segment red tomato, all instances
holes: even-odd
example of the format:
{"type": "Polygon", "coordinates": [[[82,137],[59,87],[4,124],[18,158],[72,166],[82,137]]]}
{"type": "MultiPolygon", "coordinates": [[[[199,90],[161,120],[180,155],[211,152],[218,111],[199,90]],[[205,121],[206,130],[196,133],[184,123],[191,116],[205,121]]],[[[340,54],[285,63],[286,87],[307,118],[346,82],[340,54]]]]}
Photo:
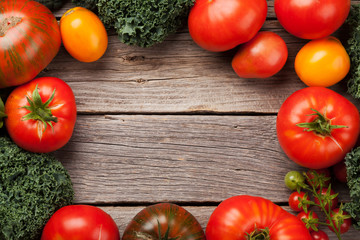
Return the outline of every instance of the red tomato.
{"type": "MultiPolygon", "coordinates": [[[[310,200],[309,196],[306,196],[305,198],[305,192],[293,192],[290,196],[288,201],[291,209],[297,212],[299,212],[303,210],[303,208],[301,205],[299,208],[299,204],[300,204],[302,200],[307,199],[305,200],[310,200]]],[[[306,204],[307,207],[310,205],[306,204]]]]}
{"type": "Polygon", "coordinates": [[[21,0],[17,0],[15,5],[14,0],[4,0],[0,2],[1,16],[0,24],[1,28],[0,33],[0,63],[0,88],[19,85],[31,80],[47,66],[57,54],[60,48],[61,40],[59,27],[56,19],[49,9],[43,5],[35,1],[21,0]]]}
{"type": "Polygon", "coordinates": [[[320,187],[320,183],[322,183],[322,187],[328,187],[331,181],[331,174],[329,169],[328,168],[325,168],[321,169],[310,169],[306,172],[307,178],[307,183],[311,186],[315,185],[315,188],[319,188],[320,187]]]}
{"type": "Polygon", "coordinates": [[[269,200],[263,198],[244,195],[239,196],[235,196],[227,199],[218,206],[211,215],[206,228],[206,236],[207,240],[225,240],[244,239],[249,234],[253,234],[253,237],[263,230],[267,228],[269,231],[267,235],[268,239],[286,240],[284,239],[301,240],[311,240],[310,234],[303,223],[293,215],[289,213],[269,200]]]}
{"type": "Polygon", "coordinates": [[[33,152],[49,152],[57,150],[66,144],[72,135],[77,116],[75,98],[71,88],[62,79],[51,77],[42,77],[31,81],[14,89],[9,96],[5,104],[5,112],[8,116],[5,119],[5,125],[10,136],[15,143],[26,150],[33,152]]]}
{"type": "Polygon", "coordinates": [[[194,240],[205,240],[205,235],[201,226],[194,216],[183,208],[177,205],[169,203],[160,203],[145,208],[136,215],[125,229],[122,240],[147,239],[171,239],[194,240]]]}
{"type": "Polygon", "coordinates": [[[337,93],[329,89],[322,87],[308,87],[297,91],[287,98],[280,108],[277,118],[277,134],[280,145],[288,157],[295,162],[302,166],[313,169],[327,168],[343,160],[347,152],[349,152],[355,144],[359,135],[360,128],[359,127],[360,118],[358,109],[349,100],[337,93]],[[318,130],[323,127],[322,131],[318,130]],[[319,111],[317,115],[315,111],[319,111]]]}
{"type": "Polygon", "coordinates": [[[317,230],[319,231],[315,231],[311,232],[311,234],[312,240],[329,240],[329,238],[327,234],[321,230],[317,230]]]}
{"type": "MultiPolygon", "coordinates": [[[[326,209],[328,210],[329,208],[329,204],[325,202],[329,202],[330,204],[330,209],[333,209],[337,207],[338,203],[338,197],[334,195],[336,194],[331,188],[329,193],[327,197],[327,194],[328,188],[322,188],[321,195],[320,199],[322,199],[322,201],[326,203],[325,208],[326,209]]],[[[314,201],[317,204],[321,203],[320,202],[318,198],[315,198],[314,201]]],[[[319,195],[320,191],[320,190],[318,190],[317,192],[319,195]]]]}
{"type": "Polygon", "coordinates": [[[347,181],[347,169],[345,163],[345,161],[342,161],[332,167],[334,174],[337,180],[343,183],[346,183],[347,181]]]}
{"type": "Polygon", "coordinates": [[[99,208],[93,206],[83,205],[70,205],[59,209],[54,214],[46,224],[43,230],[41,240],[100,240],[119,240],[120,236],[118,228],[111,216],[99,208]]]}
{"type": "Polygon", "coordinates": [[[211,0],[197,0],[191,10],[188,19],[188,25],[190,34],[194,41],[201,47],[207,50],[216,52],[229,50],[240,44],[248,41],[253,38],[262,26],[266,19],[267,11],[267,4],[266,0],[211,0]]]}
{"type": "Polygon", "coordinates": [[[319,225],[319,219],[318,215],[314,212],[313,211],[309,211],[306,213],[303,211],[297,215],[297,218],[304,222],[307,227],[308,228],[310,232],[314,231],[314,227],[316,231],[317,230],[319,225]]]}
{"type": "Polygon", "coordinates": [[[280,36],[275,33],[271,32],[259,32],[255,37],[248,42],[242,45],[234,57],[232,61],[232,66],[237,75],[243,78],[265,78],[273,76],[281,70],[287,61],[288,53],[287,47],[284,41],[280,36]]]}
{"type": "Polygon", "coordinates": [[[309,39],[317,39],[331,35],[334,32],[345,22],[350,10],[350,0],[274,0],[274,6],[276,15],[281,25],[290,33],[300,38],[309,39]]]}
{"type": "MultiPolygon", "coordinates": [[[[338,209],[334,209],[331,214],[331,218],[336,230],[341,232],[340,233],[342,234],[348,231],[350,228],[352,224],[352,220],[348,213],[344,211],[340,211],[339,207],[338,209]],[[340,219],[342,219],[342,223],[340,225],[340,219]],[[339,229],[338,227],[340,227],[340,231],[339,229]],[[339,225],[341,226],[338,226],[339,225]]],[[[331,227],[333,226],[329,226],[329,229],[334,232],[334,228],[331,227]]],[[[330,223],[329,220],[325,221],[329,224],[330,223]]]]}

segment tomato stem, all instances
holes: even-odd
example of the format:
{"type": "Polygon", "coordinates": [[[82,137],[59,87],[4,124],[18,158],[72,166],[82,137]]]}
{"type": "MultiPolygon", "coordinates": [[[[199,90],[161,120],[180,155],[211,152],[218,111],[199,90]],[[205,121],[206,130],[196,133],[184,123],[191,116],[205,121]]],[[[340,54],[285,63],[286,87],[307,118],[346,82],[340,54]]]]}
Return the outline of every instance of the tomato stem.
{"type": "Polygon", "coordinates": [[[249,240],[270,240],[270,235],[269,228],[266,227],[265,229],[258,229],[255,225],[255,230],[249,234],[248,232],[247,235],[246,239],[249,240]]]}
{"type": "Polygon", "coordinates": [[[50,98],[44,103],[42,102],[41,97],[38,91],[38,85],[37,85],[32,94],[32,98],[31,100],[28,96],[26,97],[29,104],[29,106],[22,107],[30,111],[29,113],[22,118],[23,121],[30,120],[34,120],[41,121],[44,125],[45,127],[44,132],[48,126],[46,125],[50,125],[53,130],[53,126],[52,122],[58,122],[57,117],[53,116],[50,107],[49,109],[49,105],[52,101],[55,95],[56,90],[54,88],[54,90],[50,98]]]}
{"type": "Polygon", "coordinates": [[[311,115],[315,115],[316,117],[312,122],[308,122],[296,124],[296,126],[304,128],[304,131],[313,132],[320,135],[325,137],[330,136],[331,136],[331,132],[333,129],[344,128],[348,128],[348,126],[340,125],[331,125],[331,119],[327,118],[326,115],[326,110],[323,115],[318,111],[312,108],[310,109],[316,113],[310,114],[311,115]]]}

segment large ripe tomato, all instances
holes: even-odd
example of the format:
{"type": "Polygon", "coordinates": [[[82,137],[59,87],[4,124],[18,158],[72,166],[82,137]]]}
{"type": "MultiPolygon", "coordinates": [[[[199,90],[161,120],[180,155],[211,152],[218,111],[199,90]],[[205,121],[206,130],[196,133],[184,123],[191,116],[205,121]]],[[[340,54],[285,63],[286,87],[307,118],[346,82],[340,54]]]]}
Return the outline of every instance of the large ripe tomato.
{"type": "Polygon", "coordinates": [[[309,39],[319,39],[330,35],[338,29],[345,21],[349,13],[351,0],[274,0],[274,6],[276,15],[281,25],[290,33],[300,38],[309,39]]]}
{"type": "Polygon", "coordinates": [[[50,219],[46,224],[43,230],[41,240],[112,240],[120,240],[120,236],[118,228],[112,217],[101,209],[97,207],[86,205],[69,205],[61,208],[53,214],[50,219]]]}
{"type": "Polygon", "coordinates": [[[286,44],[282,38],[275,33],[266,31],[267,32],[260,32],[252,39],[248,42],[242,45],[234,57],[232,61],[232,66],[237,75],[243,78],[265,78],[270,77],[274,75],[282,69],[286,62],[288,56],[288,52],[286,44]]]}
{"type": "Polygon", "coordinates": [[[31,80],[47,66],[57,54],[59,50],[61,42],[60,32],[58,24],[54,16],[51,11],[41,4],[35,1],[23,0],[18,0],[15,2],[12,0],[1,0],[0,6],[0,88],[19,85],[31,80]]]}
{"type": "Polygon", "coordinates": [[[5,119],[5,125],[10,136],[17,145],[31,152],[49,152],[57,150],[66,144],[72,135],[77,116],[75,98],[71,88],[61,79],[53,77],[42,77],[31,81],[14,89],[10,94],[5,104],[5,112],[7,116],[5,119]]]}
{"type": "Polygon", "coordinates": [[[262,26],[266,19],[267,11],[267,4],[266,0],[211,0],[197,0],[191,10],[188,19],[188,25],[190,34],[194,41],[201,47],[207,50],[216,52],[229,50],[240,44],[248,41],[253,38],[262,26]]]}
{"type": "Polygon", "coordinates": [[[297,218],[269,200],[259,197],[243,195],[228,198],[224,201],[215,209],[210,218],[206,228],[206,236],[207,240],[223,240],[246,239],[247,234],[253,234],[251,239],[302,240],[311,240],[309,232],[305,226],[306,225],[297,218]],[[260,238],[255,238],[255,236],[260,234],[265,234],[260,238]]]}
{"type": "Polygon", "coordinates": [[[276,127],[277,125],[277,134],[280,145],[287,156],[292,160],[302,166],[313,169],[326,168],[340,162],[356,143],[360,131],[359,124],[360,122],[359,111],[351,102],[341,95],[329,89],[322,87],[308,87],[297,91],[287,98],[282,105],[278,113],[276,127]]]}
{"type": "Polygon", "coordinates": [[[80,61],[85,62],[93,62],[97,60],[102,57],[105,52],[107,48],[108,43],[108,39],[106,30],[103,24],[96,14],[89,10],[85,8],[81,7],[76,7],[71,9],[64,13],[60,20],[60,27],[62,40],[65,48],[71,56],[80,61]]]}
{"type": "Polygon", "coordinates": [[[127,226],[122,237],[122,240],[147,239],[170,239],[193,240],[205,240],[205,235],[201,226],[194,216],[183,208],[177,205],[169,203],[160,203],[158,204],[152,205],[145,208],[138,213],[127,226]]]}
{"type": "Polygon", "coordinates": [[[350,69],[350,59],[344,47],[338,39],[332,36],[330,37],[326,37],[321,39],[313,40],[304,45],[297,54],[295,60],[295,70],[300,79],[308,86],[317,86],[328,87],[333,85],[345,78],[350,69]]]}

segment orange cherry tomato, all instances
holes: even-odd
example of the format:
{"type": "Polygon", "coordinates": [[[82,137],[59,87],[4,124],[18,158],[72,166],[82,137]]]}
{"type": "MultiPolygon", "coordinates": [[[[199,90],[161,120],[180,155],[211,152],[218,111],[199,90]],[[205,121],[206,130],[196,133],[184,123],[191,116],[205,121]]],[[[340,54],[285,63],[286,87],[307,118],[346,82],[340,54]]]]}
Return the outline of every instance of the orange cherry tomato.
{"type": "Polygon", "coordinates": [[[89,10],[85,8],[81,7],[76,7],[71,9],[64,13],[60,20],[60,30],[63,44],[65,48],[71,56],[78,60],[82,62],[93,62],[97,60],[102,57],[105,52],[107,48],[108,43],[108,39],[106,30],[103,24],[96,14],[89,10]]]}
{"type": "Polygon", "coordinates": [[[295,70],[300,79],[308,86],[313,86],[328,87],[333,85],[342,80],[347,74],[350,68],[350,58],[342,44],[337,38],[331,36],[324,38],[310,41],[300,49],[295,58],[295,70]]]}

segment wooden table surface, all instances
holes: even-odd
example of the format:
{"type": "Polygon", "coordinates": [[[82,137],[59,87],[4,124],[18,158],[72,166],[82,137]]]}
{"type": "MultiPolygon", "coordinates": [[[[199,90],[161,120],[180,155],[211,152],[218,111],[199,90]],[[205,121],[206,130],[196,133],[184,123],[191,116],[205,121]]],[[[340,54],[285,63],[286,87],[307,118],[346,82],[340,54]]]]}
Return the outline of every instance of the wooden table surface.
{"type": "MultiPolygon", "coordinates": [[[[264,197],[289,210],[287,202],[290,192],[285,186],[283,180],[286,173],[291,170],[303,170],[285,156],[278,143],[276,135],[276,114],[284,100],[295,91],[305,87],[296,74],[293,66],[296,53],[308,41],[299,39],[287,33],[276,19],[273,8],[273,1],[268,1],[268,17],[262,29],[277,33],[286,41],[290,56],[283,70],[273,77],[265,79],[240,79],[231,68],[231,60],[236,50],[220,53],[209,52],[200,48],[192,41],[186,26],[170,36],[162,43],[146,49],[122,44],[113,32],[109,31],[109,44],[106,54],[95,63],[81,63],[72,58],[63,47],[53,61],[40,76],[52,76],[61,78],[71,86],[75,94],[78,110],[78,117],[73,136],[68,145],[54,153],[70,173],[74,186],[76,204],[89,204],[101,207],[115,219],[121,234],[133,216],[145,206],[160,202],[172,202],[183,206],[195,216],[204,227],[215,207],[223,200],[231,196],[245,194],[264,197]]],[[[346,94],[346,82],[344,81],[331,88],[344,95],[359,107],[359,102],[346,94]]],[[[337,185],[342,201],[349,201],[347,185],[337,185]]],[[[352,229],[342,237],[346,240],[360,239],[356,230],[352,229]]],[[[70,3],[56,13],[57,18],[74,5],[70,3]]],[[[347,30],[342,28],[335,35],[343,40],[347,30]]],[[[330,233],[330,239],[336,239],[334,234],[330,233]]]]}

